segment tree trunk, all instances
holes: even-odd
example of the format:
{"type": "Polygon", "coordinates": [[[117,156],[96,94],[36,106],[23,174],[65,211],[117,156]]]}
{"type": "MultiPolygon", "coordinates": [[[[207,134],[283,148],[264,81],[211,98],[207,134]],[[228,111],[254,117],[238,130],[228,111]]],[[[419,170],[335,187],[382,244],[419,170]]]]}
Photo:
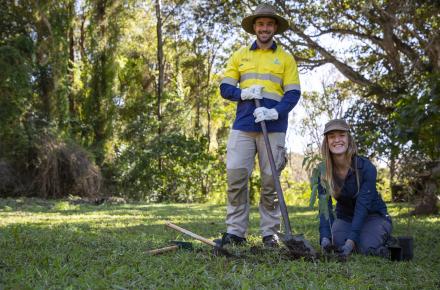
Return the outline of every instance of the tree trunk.
{"type": "Polygon", "coordinates": [[[39,69],[39,81],[40,95],[43,115],[47,124],[52,120],[52,112],[53,108],[52,95],[52,90],[53,86],[52,83],[52,79],[49,71],[48,70],[47,66],[41,66],[39,69]]]}
{"type": "MultiPolygon", "coordinates": [[[[163,93],[164,79],[164,62],[163,49],[162,28],[162,24],[163,26],[161,15],[161,4],[160,0],[155,0],[156,15],[157,45],[157,57],[158,65],[157,98],[157,109],[158,131],[158,136],[159,144],[161,141],[162,130],[161,117],[162,119],[161,112],[161,102],[163,93]]],[[[158,165],[159,171],[162,171],[162,161],[161,154],[159,154],[158,161],[158,165]]]]}
{"type": "Polygon", "coordinates": [[[415,208],[412,212],[413,215],[423,215],[438,214],[438,207],[437,205],[440,194],[440,159],[431,164],[430,169],[419,176],[420,180],[421,187],[423,191],[421,200],[418,203],[415,208]]]}
{"type": "MultiPolygon", "coordinates": [[[[70,23],[68,35],[69,39],[69,53],[68,74],[69,72],[68,81],[69,92],[68,95],[69,115],[71,123],[76,117],[76,110],[75,97],[73,92],[74,72],[75,53],[74,30],[74,24],[75,14],[74,5],[74,1],[71,1],[69,5],[69,10],[71,23],[70,23]]],[[[71,127],[73,123],[69,126],[71,127]]]]}
{"type": "MultiPolygon", "coordinates": [[[[202,128],[201,127],[201,103],[203,99],[204,91],[203,87],[202,89],[201,87],[202,85],[201,74],[203,74],[203,69],[200,64],[200,62],[201,61],[197,61],[196,82],[194,90],[195,91],[196,113],[196,117],[194,129],[194,136],[197,137],[201,136],[200,132],[202,128]]],[[[194,47],[194,50],[197,60],[201,59],[200,58],[200,56],[197,50],[197,47],[194,47]]]]}
{"type": "Polygon", "coordinates": [[[84,63],[86,60],[84,42],[85,44],[85,23],[86,19],[85,12],[83,12],[81,17],[80,34],[79,44],[80,50],[81,59],[84,63]]]}
{"type": "Polygon", "coordinates": [[[390,180],[391,196],[391,200],[393,201],[397,201],[398,197],[395,188],[396,188],[395,185],[396,165],[396,157],[392,149],[390,156],[390,163],[389,167],[390,171],[390,180]]]}
{"type": "MultiPolygon", "coordinates": [[[[109,82],[106,72],[106,68],[108,64],[108,58],[106,48],[97,46],[99,47],[95,57],[93,68],[92,88],[92,105],[94,114],[93,119],[93,146],[95,150],[96,161],[99,166],[103,165],[105,157],[105,150],[104,148],[106,140],[106,131],[107,121],[105,116],[106,112],[104,103],[107,96],[108,80],[109,82]]],[[[106,17],[109,17],[106,14],[106,0],[100,0],[96,5],[95,17],[97,26],[99,30],[98,35],[98,42],[105,41],[107,32],[107,27],[105,23],[106,17]]]]}
{"type": "Polygon", "coordinates": [[[200,136],[200,132],[201,128],[200,123],[200,104],[199,97],[200,93],[199,89],[196,89],[196,95],[195,99],[196,103],[196,114],[194,130],[194,136],[196,137],[200,136]]]}
{"type": "Polygon", "coordinates": [[[36,58],[38,66],[38,83],[43,115],[47,124],[53,119],[54,104],[53,99],[54,83],[53,75],[54,71],[53,63],[51,63],[51,49],[53,49],[53,41],[52,28],[43,8],[39,7],[37,2],[36,10],[37,9],[39,17],[36,23],[37,43],[36,58]]]}
{"type": "MultiPolygon", "coordinates": [[[[211,94],[207,93],[206,103],[207,123],[207,127],[208,151],[210,150],[211,132],[211,116],[210,99],[210,95],[211,94]]],[[[213,63],[216,55],[215,51],[211,57],[208,63],[207,74],[206,90],[209,90],[211,82],[211,75],[213,63]]]]}
{"type": "Polygon", "coordinates": [[[210,150],[211,128],[211,118],[210,101],[209,97],[208,95],[206,102],[207,121],[207,138],[208,142],[207,147],[208,151],[210,150]]]}

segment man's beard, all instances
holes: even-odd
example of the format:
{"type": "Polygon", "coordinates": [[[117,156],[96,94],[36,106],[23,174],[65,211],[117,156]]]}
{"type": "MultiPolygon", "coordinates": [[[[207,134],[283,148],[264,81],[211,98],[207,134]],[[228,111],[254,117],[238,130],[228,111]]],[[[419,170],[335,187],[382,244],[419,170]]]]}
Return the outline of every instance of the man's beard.
{"type": "Polygon", "coordinates": [[[258,33],[257,35],[256,35],[259,42],[265,44],[270,43],[268,42],[272,41],[274,35],[273,34],[265,40],[262,39],[258,33]]]}

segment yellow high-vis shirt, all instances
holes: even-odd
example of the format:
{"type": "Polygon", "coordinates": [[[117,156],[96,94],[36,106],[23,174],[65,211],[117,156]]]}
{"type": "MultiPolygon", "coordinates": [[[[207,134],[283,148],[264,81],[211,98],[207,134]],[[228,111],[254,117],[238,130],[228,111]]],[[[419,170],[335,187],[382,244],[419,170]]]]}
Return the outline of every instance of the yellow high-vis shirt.
{"type": "Polygon", "coordinates": [[[261,106],[271,109],[274,108],[278,113],[278,119],[270,121],[266,123],[268,132],[286,132],[288,125],[288,114],[292,110],[299,100],[301,92],[298,72],[296,63],[293,57],[274,42],[270,49],[259,49],[256,40],[251,46],[242,48],[235,52],[228,62],[220,87],[222,97],[228,100],[237,101],[236,116],[233,125],[233,129],[251,132],[261,132],[261,127],[259,123],[255,123],[255,118],[253,114],[256,107],[254,100],[241,100],[241,89],[247,88],[253,85],[263,85],[261,106]]]}
{"type": "Polygon", "coordinates": [[[222,82],[228,84],[235,86],[239,85],[242,90],[253,85],[260,85],[264,86],[263,97],[280,102],[285,92],[292,90],[296,90],[300,91],[300,82],[296,63],[292,55],[288,53],[280,47],[275,46],[275,50],[271,49],[261,50],[263,49],[253,49],[253,47],[244,47],[235,52],[232,56],[227,65],[222,82]]]}

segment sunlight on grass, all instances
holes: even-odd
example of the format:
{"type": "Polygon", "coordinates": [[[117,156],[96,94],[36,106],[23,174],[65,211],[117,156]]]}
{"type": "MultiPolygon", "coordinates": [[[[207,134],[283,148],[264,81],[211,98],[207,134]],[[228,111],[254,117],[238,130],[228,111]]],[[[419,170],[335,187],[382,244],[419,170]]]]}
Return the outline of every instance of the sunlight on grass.
{"type": "Polygon", "coordinates": [[[440,223],[440,217],[428,217],[424,219],[423,222],[426,223],[440,223]]]}
{"type": "Polygon", "coordinates": [[[59,201],[61,202],[56,202],[52,209],[56,211],[60,211],[75,210],[79,208],[79,205],[74,205],[70,203],[67,201],[59,201]]]}
{"type": "Polygon", "coordinates": [[[291,216],[295,216],[306,217],[313,218],[317,216],[318,215],[318,211],[314,209],[304,212],[296,212],[294,211],[290,213],[291,216]]]}
{"type": "MultiPolygon", "coordinates": [[[[0,199],[0,289],[81,289],[88,288],[111,289],[137,289],[141,288],[164,289],[224,289],[263,289],[267,288],[296,289],[323,289],[375,288],[404,289],[410,288],[435,289],[440,285],[438,274],[440,270],[440,245],[438,235],[440,228],[440,216],[420,218],[413,222],[411,230],[415,237],[415,259],[411,262],[397,263],[377,258],[354,255],[347,264],[317,261],[313,263],[300,260],[289,260],[278,250],[251,254],[250,247],[261,247],[258,207],[252,206],[251,211],[248,246],[234,249],[243,258],[233,259],[212,256],[211,247],[164,226],[164,222],[169,220],[208,239],[218,238],[225,229],[224,220],[225,206],[208,204],[163,204],[83,205],[72,205],[65,201],[49,201],[34,199],[0,199]],[[170,245],[171,239],[191,242],[196,249],[192,252],[181,250],[159,256],[148,256],[147,250],[170,245]]],[[[293,232],[303,234],[318,248],[318,223],[316,209],[292,205],[289,209],[293,232]]],[[[405,234],[407,228],[406,219],[400,215],[405,206],[390,204],[397,234],[405,234]]]]}

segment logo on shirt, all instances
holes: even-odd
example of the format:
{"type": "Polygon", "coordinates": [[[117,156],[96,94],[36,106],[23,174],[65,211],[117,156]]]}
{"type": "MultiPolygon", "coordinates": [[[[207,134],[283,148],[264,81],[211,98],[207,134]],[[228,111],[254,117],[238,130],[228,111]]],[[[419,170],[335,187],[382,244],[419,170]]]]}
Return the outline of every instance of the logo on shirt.
{"type": "Polygon", "coordinates": [[[281,63],[278,58],[276,58],[273,63],[276,64],[281,64],[281,63]]]}

